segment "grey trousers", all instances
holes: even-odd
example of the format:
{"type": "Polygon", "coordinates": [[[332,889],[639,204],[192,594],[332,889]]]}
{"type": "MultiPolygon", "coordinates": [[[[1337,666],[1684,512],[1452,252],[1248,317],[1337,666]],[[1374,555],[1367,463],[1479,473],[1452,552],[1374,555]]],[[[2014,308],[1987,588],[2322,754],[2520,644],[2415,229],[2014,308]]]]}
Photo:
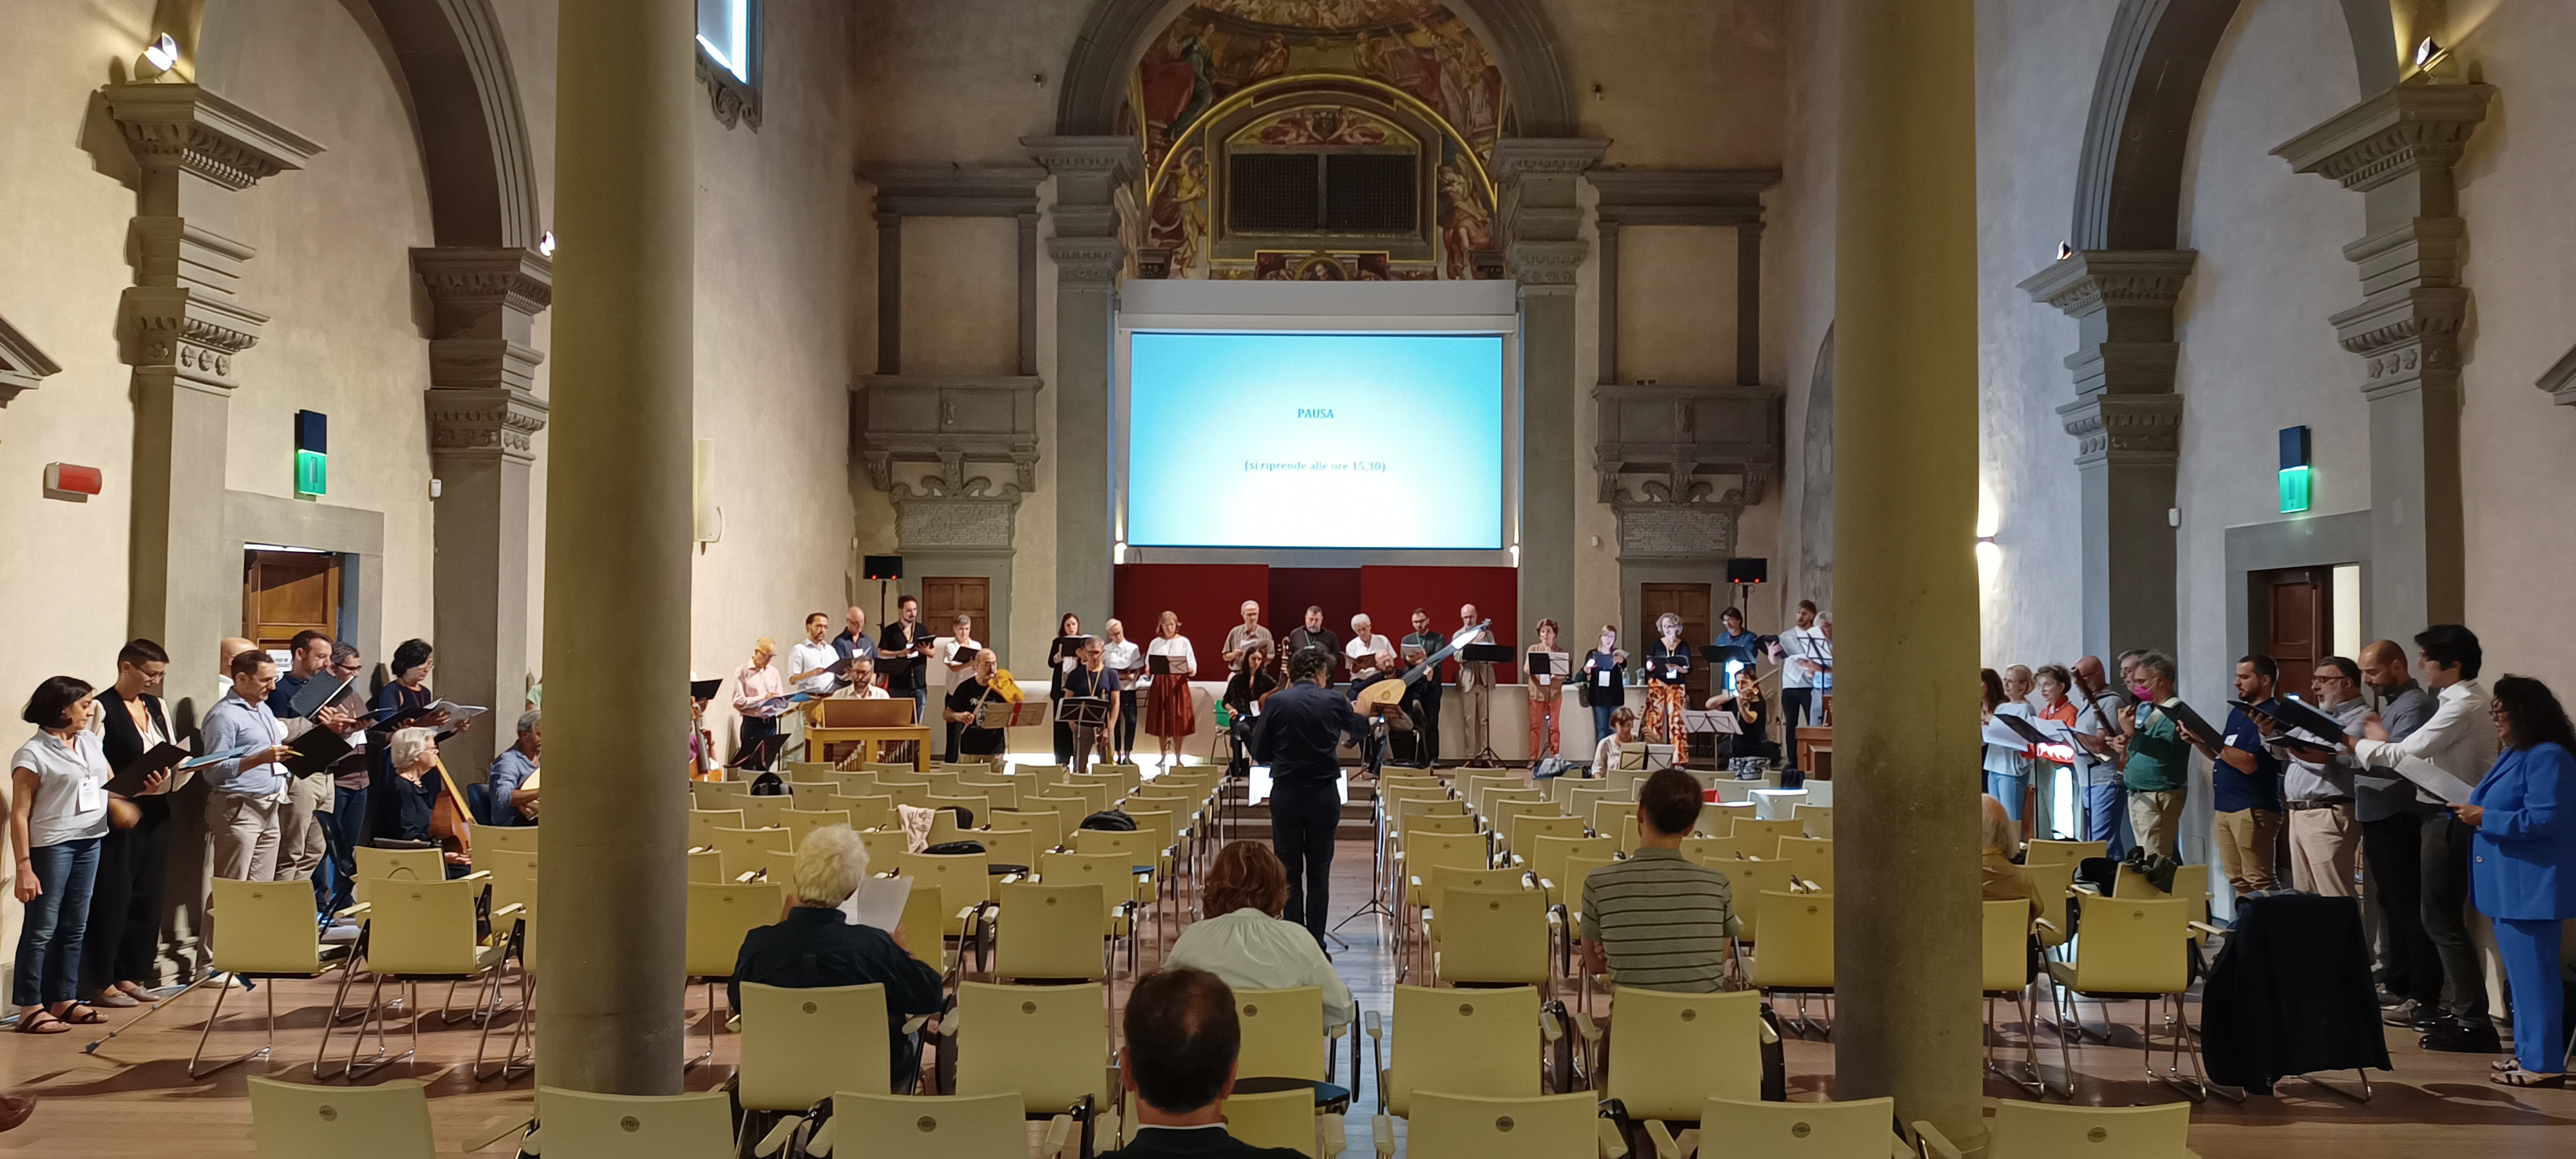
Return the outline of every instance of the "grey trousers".
{"type": "Polygon", "coordinates": [[[235,880],[278,881],[282,805],[277,799],[213,791],[207,798],[206,815],[208,839],[213,858],[213,877],[235,880]]]}
{"type": "Polygon", "coordinates": [[[2421,828],[2421,915],[2425,934],[2433,943],[2442,968],[2445,1010],[2472,1026],[2488,1021],[2490,1014],[2484,972],[2479,951],[2469,933],[2470,851],[2474,830],[2452,817],[2426,819],[2421,828]]]}
{"type": "Polygon", "coordinates": [[[310,880],[327,854],[322,815],[331,809],[334,785],[328,776],[297,777],[291,782],[286,803],[281,813],[279,848],[275,880],[310,880]]]}

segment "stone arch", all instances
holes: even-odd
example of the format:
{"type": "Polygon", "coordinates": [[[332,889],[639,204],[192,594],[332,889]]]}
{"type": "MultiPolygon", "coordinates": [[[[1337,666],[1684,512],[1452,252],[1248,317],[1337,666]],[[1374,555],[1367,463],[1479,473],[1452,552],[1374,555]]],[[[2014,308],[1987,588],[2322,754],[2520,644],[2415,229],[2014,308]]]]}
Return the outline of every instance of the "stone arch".
{"type": "MultiPolygon", "coordinates": [[[[536,172],[519,88],[492,0],[347,0],[374,17],[409,105],[430,197],[435,243],[441,247],[533,249],[543,233],[536,172]]],[[[198,78],[221,93],[238,59],[241,0],[204,0],[198,19],[175,18],[197,28],[198,78]]]]}
{"type": "MultiPolygon", "coordinates": [[[[1060,86],[1056,133],[1063,137],[1106,136],[1115,133],[1119,106],[1126,94],[1128,81],[1148,43],[1188,6],[1192,0],[1098,0],[1071,52],[1060,86]]],[[[1451,0],[1452,10],[1477,33],[1503,74],[1504,86],[1520,137],[1570,137],[1578,134],[1573,93],[1557,40],[1537,0],[1451,0]]]]}
{"type": "Polygon", "coordinates": [[[1798,596],[1815,600],[1820,606],[1831,608],[1833,564],[1834,502],[1833,452],[1834,328],[1830,323],[1818,349],[1806,398],[1801,447],[1802,480],[1799,524],[1798,596]]]}

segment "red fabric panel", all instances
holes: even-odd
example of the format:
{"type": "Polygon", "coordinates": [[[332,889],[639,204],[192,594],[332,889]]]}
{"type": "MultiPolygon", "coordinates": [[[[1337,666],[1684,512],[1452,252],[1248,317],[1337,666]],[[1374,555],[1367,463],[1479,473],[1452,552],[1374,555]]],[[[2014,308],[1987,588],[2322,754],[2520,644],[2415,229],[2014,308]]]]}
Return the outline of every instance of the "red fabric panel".
{"type": "MultiPolygon", "coordinates": [[[[1181,634],[1190,639],[1201,664],[1200,679],[1222,679],[1220,654],[1227,631],[1240,622],[1239,604],[1246,598],[1264,599],[1270,589],[1267,565],[1140,563],[1115,567],[1113,607],[1130,640],[1141,644],[1153,638],[1161,611],[1171,610],[1181,619],[1181,634]]],[[[1102,634],[1103,625],[1086,624],[1086,632],[1102,634]]]]}
{"type": "MultiPolygon", "coordinates": [[[[1400,639],[1411,632],[1411,612],[1419,606],[1429,614],[1433,630],[1446,634],[1458,630],[1460,605],[1476,604],[1480,617],[1491,619],[1495,641],[1510,646],[1534,635],[1517,621],[1517,569],[1509,567],[1369,566],[1359,568],[1361,609],[1371,616],[1375,629],[1400,639]]],[[[1517,681],[1518,664],[1497,667],[1497,682],[1509,683],[1517,681]]],[[[1444,666],[1444,679],[1455,679],[1454,664],[1444,666]]],[[[1347,628],[1347,615],[1338,626],[1347,628]]],[[[1560,646],[1566,637],[1560,629],[1560,646]]]]}
{"type": "Polygon", "coordinates": [[[1269,570],[1270,598],[1264,621],[1284,644],[1287,633],[1303,624],[1304,611],[1310,605],[1321,606],[1324,626],[1345,642],[1350,638],[1349,619],[1362,610],[1362,568],[1273,568],[1269,570]]]}

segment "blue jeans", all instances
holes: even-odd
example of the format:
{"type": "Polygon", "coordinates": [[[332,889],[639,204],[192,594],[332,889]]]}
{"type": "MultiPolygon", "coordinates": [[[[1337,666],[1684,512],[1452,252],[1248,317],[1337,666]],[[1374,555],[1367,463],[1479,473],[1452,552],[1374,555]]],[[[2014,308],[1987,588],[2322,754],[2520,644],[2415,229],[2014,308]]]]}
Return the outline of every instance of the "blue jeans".
{"type": "Polygon", "coordinates": [[[2566,1043],[2564,996],[2559,966],[2562,929],[2559,919],[2535,920],[2494,918],[2493,933],[2510,984],[2515,1062],[2525,1072],[2558,1073],[2565,1069],[2566,1043]]]}
{"type": "Polygon", "coordinates": [[[2003,805],[2008,817],[2017,824],[2021,822],[2028,781],[2020,777],[1994,773],[1990,771],[1985,774],[1986,793],[1997,798],[2003,805]]]}
{"type": "Polygon", "coordinates": [[[68,1003],[77,997],[81,955],[102,839],[93,837],[29,849],[28,857],[42,891],[38,897],[27,903],[17,953],[12,1002],[21,1007],[68,1003]]]}
{"type": "MultiPolygon", "coordinates": [[[[1593,744],[1597,747],[1600,740],[1614,735],[1613,715],[1617,709],[1616,705],[1595,704],[1590,706],[1594,724],[1593,744]]],[[[1605,775],[1606,770],[1595,770],[1591,774],[1596,777],[1605,775]]]]}
{"type": "Polygon", "coordinates": [[[329,878],[329,892],[322,902],[325,917],[354,905],[353,891],[356,869],[354,851],[363,841],[370,790],[334,787],[333,810],[324,824],[328,856],[322,871],[316,874],[317,891],[325,877],[329,878]]]}
{"type": "Polygon", "coordinates": [[[2089,815],[2089,827],[2083,839],[2109,842],[2106,856],[2116,860],[2123,860],[2134,841],[2128,831],[2127,812],[2124,787],[2116,784],[2086,785],[2083,791],[2089,815]]]}

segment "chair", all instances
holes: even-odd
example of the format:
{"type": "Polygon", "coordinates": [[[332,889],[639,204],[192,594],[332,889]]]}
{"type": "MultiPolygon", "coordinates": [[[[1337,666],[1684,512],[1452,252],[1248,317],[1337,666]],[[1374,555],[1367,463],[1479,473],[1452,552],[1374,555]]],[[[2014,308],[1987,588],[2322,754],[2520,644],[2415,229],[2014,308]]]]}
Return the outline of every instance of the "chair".
{"type": "Polygon", "coordinates": [[[799,808],[781,811],[781,824],[789,832],[791,845],[798,844],[808,835],[816,830],[835,825],[848,826],[852,816],[845,810],[822,809],[808,810],[799,808]]]}
{"type": "Polygon", "coordinates": [[[1021,866],[1024,872],[1033,872],[1037,863],[1036,859],[1041,851],[1032,832],[1024,829],[997,828],[971,831],[962,835],[965,839],[975,840],[986,848],[990,866],[1021,866]]]}
{"type": "Polygon", "coordinates": [[[1105,987],[1097,983],[1060,986],[1021,986],[959,982],[954,1009],[942,1019],[941,1057],[955,1059],[953,1095],[978,1096],[1018,1092],[1029,1116],[1071,1115],[1081,1128],[1081,1156],[1092,1154],[1094,1119],[1113,1106],[1114,1063],[1104,1010],[1105,987]]]}
{"type": "Polygon", "coordinates": [[[994,920],[995,955],[992,969],[995,977],[1027,981],[1104,980],[1108,973],[1099,914],[1114,907],[1103,901],[1104,884],[1088,881],[1071,884],[1016,882],[1000,885],[994,920]]]}
{"type": "MultiPolygon", "coordinates": [[[[1408,1116],[1407,1155],[1415,1159],[1574,1159],[1597,1154],[1599,1135],[1609,1126],[1598,1118],[1592,1092],[1508,1098],[1474,1096],[1424,1091],[1415,1098],[1413,1114],[1408,1116]]],[[[1391,1154],[1391,1138],[1379,1148],[1382,1154],[1391,1154]]]]}
{"type": "MultiPolygon", "coordinates": [[[[1893,1130],[1895,1099],[1886,1097],[1842,1102],[1776,1102],[1712,1097],[1706,1100],[1700,1112],[1699,1140],[1724,1140],[1729,1153],[1760,1156],[1764,1159],[1887,1159],[1891,1156],[1914,1157],[1916,1149],[1893,1130]]],[[[1676,1159],[1692,1150],[1692,1132],[1683,1132],[1678,1138],[1664,1134],[1660,1123],[1648,1124],[1659,1159],[1676,1159]]]]}
{"type": "Polygon", "coordinates": [[[2205,864],[2186,864],[2177,867],[2170,890],[2159,889],[2147,878],[2123,862],[2115,878],[2113,896],[2117,898],[2153,899],[2171,897],[2190,901],[2189,921],[2206,923],[2208,919],[2208,880],[2209,866],[2205,864]]]}
{"type": "Polygon", "coordinates": [[[2034,840],[2026,844],[2025,863],[2033,866],[2062,864],[2075,864],[2087,859],[2107,857],[2109,841],[2080,841],[2034,840]]]}
{"type": "MultiPolygon", "coordinates": [[[[843,1090],[832,1097],[833,1117],[817,1130],[804,1149],[806,1155],[826,1159],[834,1153],[837,1138],[844,1134],[865,1143],[850,1150],[849,1155],[877,1159],[948,1159],[1002,1157],[1021,1159],[1029,1152],[1025,1105],[1016,1092],[981,1096],[907,1096],[843,1090]]],[[[1073,1120],[1059,1114],[1052,1122],[1042,1154],[1053,1156],[1063,1150],[1073,1120]]]]}
{"type": "Polygon", "coordinates": [[[1051,810],[1024,811],[1010,808],[995,808],[989,821],[994,830],[1015,829],[1029,832],[1037,849],[1041,851],[1054,849],[1062,845],[1065,832],[1061,815],[1051,810]]]}
{"type": "Polygon", "coordinates": [[[783,827],[749,829],[716,829],[712,831],[710,844],[722,855],[726,878],[739,881],[745,873],[766,873],[771,877],[782,878],[792,870],[793,835],[783,827]]]}
{"type": "MultiPolygon", "coordinates": [[[[371,1070],[404,1057],[417,1057],[420,1025],[425,1015],[417,1001],[417,984],[424,981],[473,982],[478,987],[474,1017],[483,1025],[474,1062],[474,1077],[480,1082],[492,1020],[501,1012],[501,970],[521,953],[514,922],[521,911],[488,909],[489,873],[477,873],[452,881],[379,881],[371,899],[360,906],[365,921],[355,952],[373,981],[369,999],[355,1035],[349,1059],[336,1077],[352,1077],[360,1068],[357,1057],[371,1021],[378,1032],[379,1052],[363,1069],[371,1070]],[[412,1050],[388,1058],[382,993],[388,981],[404,991],[404,1012],[411,1017],[412,1050]],[[484,933],[486,913],[492,934],[484,933]]],[[[530,987],[523,970],[517,1010],[524,1025],[530,987]]],[[[327,1021],[315,1068],[318,1077],[335,1017],[327,1021]]],[[[344,998],[354,976],[344,971],[339,994],[344,998]]],[[[517,1060],[505,1058],[503,1072],[513,1068],[517,1060]]]]}
{"type": "Polygon", "coordinates": [[[701,810],[719,810],[733,807],[733,801],[738,797],[748,795],[749,784],[744,782],[692,781],[689,786],[692,798],[692,807],[701,810]]]}
{"type": "Polygon", "coordinates": [[[2033,979],[2031,950],[2031,908],[2024,899],[1989,900],[1982,903],[1982,990],[1986,1016],[1985,1039],[1985,1069],[2041,1098],[2047,1091],[2037,1069],[2037,1029],[2028,993],[2033,979]],[[1999,1034],[1994,1021],[1994,1001],[1999,998],[2013,1001],[2021,1013],[2027,1051],[2023,1076],[2005,1070],[1995,1059],[1995,1044],[1999,1034]]]}
{"type": "MultiPolygon", "coordinates": [[[[732,978],[746,934],[751,930],[780,922],[784,904],[784,888],[777,883],[691,883],[684,919],[684,974],[693,981],[703,981],[707,987],[708,1017],[713,1018],[716,1006],[716,983],[732,978]]],[[[710,1025],[707,1051],[689,1061],[691,1066],[712,1056],[716,1028],[710,1025]]]]}
{"type": "Polygon", "coordinates": [[[958,774],[956,781],[957,791],[962,795],[980,795],[986,797],[994,808],[1014,808],[1021,788],[1017,783],[1007,778],[997,777],[978,777],[966,774],[958,774]]]}
{"type": "MultiPolygon", "coordinates": [[[[345,969],[350,961],[349,945],[323,945],[317,937],[312,891],[307,882],[253,882],[216,878],[212,882],[211,970],[222,975],[265,980],[286,978],[317,979],[333,968],[345,969]]],[[[197,1067],[232,986],[228,979],[216,989],[217,996],[186,1072],[192,1080],[241,1062],[274,1055],[276,985],[264,987],[267,1004],[267,1033],[262,1048],[202,1071],[197,1067]]]]}
{"type": "Polygon", "coordinates": [[[714,847],[715,833],[718,829],[738,830],[744,828],[744,811],[739,809],[713,810],[692,808],[688,815],[689,839],[693,847],[714,847]]]}
{"type": "Polygon", "coordinates": [[[827,807],[826,802],[829,797],[840,793],[841,787],[837,780],[829,781],[790,781],[787,786],[790,807],[799,810],[819,810],[827,807]]]}
{"type": "Polygon", "coordinates": [[[522,1147],[537,1154],[540,1140],[545,1159],[729,1159],[736,1151],[728,1094],[724,1090],[667,1096],[619,1096],[539,1087],[535,1105],[543,1127],[522,1147]]]}
{"type": "MultiPolygon", "coordinates": [[[[885,987],[881,984],[794,989],[742,983],[740,1062],[735,1072],[737,1101],[746,1112],[804,1112],[840,1090],[879,1090],[888,1087],[888,1025],[885,987]]],[[[746,1134],[756,1130],[746,1121],[746,1134]]]]}
{"type": "Polygon", "coordinates": [[[1733,837],[1690,836],[1682,839],[1678,850],[1683,858],[1696,864],[1709,865],[1743,860],[1744,850],[1733,837]]]}
{"type": "Polygon", "coordinates": [[[1614,793],[1611,797],[1594,800],[1589,815],[1593,832],[1597,835],[1612,836],[1619,830],[1623,819],[1633,823],[1635,814],[1638,807],[1632,798],[1622,798],[1614,793]]]}
{"type": "Polygon", "coordinates": [[[765,796],[745,795],[733,802],[745,812],[744,827],[752,829],[783,827],[782,815],[791,804],[791,799],[784,795],[765,796]]]}
{"type": "Polygon", "coordinates": [[[1130,974],[1134,973],[1137,948],[1135,913],[1147,903],[1150,875],[1136,872],[1136,859],[1128,854],[1045,853],[1039,857],[1039,881],[1057,885],[1092,883],[1101,886],[1101,923],[1097,936],[1111,940],[1127,938],[1130,974]]]}
{"type": "Polygon", "coordinates": [[[1834,908],[1832,895],[1768,891],[1762,895],[1763,935],[1754,954],[1751,983],[1769,995],[1789,994],[1798,997],[1799,1013],[1795,1021],[1803,1037],[1806,1030],[1819,1028],[1829,1038],[1831,1030],[1806,1017],[1806,997],[1817,994],[1831,995],[1834,988],[1834,908]]]}
{"type": "MultiPolygon", "coordinates": [[[[1082,817],[1108,810],[1115,799],[1112,785],[1097,782],[1083,783],[1058,782],[1046,786],[1045,791],[1052,797],[1078,799],[1082,817]]],[[[1074,818],[1075,824],[1079,824],[1080,818],[1074,818]]]]}
{"type": "Polygon", "coordinates": [[[1777,860],[1744,859],[1714,867],[1728,878],[1733,906],[1741,925],[1740,939],[1759,943],[1758,931],[1765,892],[1790,892],[1793,868],[1789,863],[1777,860]]]}
{"type": "Polygon", "coordinates": [[[1312,986],[1286,989],[1235,989],[1234,993],[1241,1036],[1236,1072],[1243,1077],[1290,1079],[1311,1083],[1325,1082],[1329,1076],[1330,1041],[1342,1037],[1352,1028],[1347,1024],[1324,1028],[1321,989],[1312,986]]]}
{"type": "MultiPolygon", "coordinates": [[[[1721,993],[1683,993],[1620,987],[1615,990],[1612,1011],[1616,1033],[1611,1036],[1600,1097],[1611,1101],[1624,1131],[1638,1121],[1698,1121],[1704,1102],[1712,1098],[1761,1099],[1763,1041],[1768,1028],[1760,1017],[1761,995],[1750,990],[1721,993]]],[[[1573,1020],[1589,1046],[1598,1047],[1587,1017],[1573,1020]]]]}
{"type": "Polygon", "coordinates": [[[693,848],[687,852],[688,879],[691,884],[714,884],[724,882],[722,855],[712,848],[693,848]]]}
{"type": "Polygon", "coordinates": [[[440,882],[445,879],[445,864],[443,854],[439,849],[386,849],[362,844],[353,850],[357,878],[353,886],[353,900],[361,902],[369,900],[372,883],[385,880],[440,882]]]}
{"type": "Polygon", "coordinates": [[[361,1153],[373,1159],[434,1159],[436,1147],[422,1080],[405,1079],[366,1086],[322,1086],[253,1076],[248,1085],[255,1155],[260,1159],[340,1159],[361,1153]]]}
{"type": "Polygon", "coordinates": [[[2073,890],[2073,877],[2077,867],[2075,862],[2060,862],[2052,865],[2024,865],[2021,874],[2031,895],[2040,899],[2042,904],[2041,922],[2036,931],[2042,947],[2053,948],[2065,942],[2072,927],[2070,918],[2073,890]]]}
{"type": "Polygon", "coordinates": [[[875,796],[876,774],[868,772],[836,772],[828,773],[826,778],[838,785],[837,795],[850,796],[875,796]]]}
{"type": "Polygon", "coordinates": [[[952,907],[951,924],[944,932],[949,936],[965,936],[969,914],[983,910],[993,900],[989,853],[963,854],[936,854],[900,852],[891,859],[890,867],[903,876],[914,878],[918,882],[939,887],[947,905],[952,907]]]}
{"type": "Polygon", "coordinates": [[[533,855],[537,853],[540,827],[535,825],[519,826],[495,826],[477,825],[474,830],[474,844],[477,854],[489,850],[508,851],[533,855]]]}
{"type": "Polygon", "coordinates": [[[1425,924],[1431,935],[1434,980],[1453,985],[1552,985],[1563,921],[1549,907],[1544,892],[1516,886],[1505,888],[1469,889],[1447,887],[1435,895],[1435,918],[1425,924]]]}
{"type": "Polygon", "coordinates": [[[1069,770],[1069,766],[1062,764],[1033,764],[1014,762],[1010,765],[1010,774],[1016,777],[1021,776],[1033,777],[1040,784],[1051,784],[1060,780],[1069,770]]]}
{"type": "Polygon", "coordinates": [[[1390,1050],[1386,1024],[1374,1010],[1363,1014],[1364,1029],[1372,1044],[1378,1075],[1381,1116],[1410,1117],[1418,1092],[1432,1091],[1490,1097],[1523,1098],[1539,1096],[1541,1040],[1561,1037],[1562,1029],[1544,1021],[1538,989],[1532,986],[1467,991],[1400,985],[1392,987],[1391,1022],[1405,1033],[1401,1047],[1390,1050]]]}
{"type": "Polygon", "coordinates": [[[1804,824],[1795,820],[1761,820],[1748,815],[1734,817],[1732,831],[1721,835],[1734,837],[1742,849],[1752,854],[1767,855],[1775,853],[1777,839],[1784,837],[1805,838],[1804,824]]]}
{"type": "Polygon", "coordinates": [[[2188,1147],[2191,1103],[2122,1107],[2078,1107],[2008,1100],[1996,1103],[1986,1154],[1992,1159],[2051,1159],[2077,1155],[2103,1159],[2187,1159],[2195,1154],[2188,1147]]]}
{"type": "MultiPolygon", "coordinates": [[[[1588,831],[1581,818],[1551,812],[1546,814],[1523,812],[1509,817],[1505,849],[1516,855],[1524,854],[1533,848],[1532,842],[1544,838],[1584,838],[1588,831]]],[[[1549,805],[1547,809],[1554,810],[1557,806],[1549,805]]]]}
{"type": "MultiPolygon", "coordinates": [[[[2171,1085],[2197,1101],[2209,1093],[2183,996],[2190,983],[2189,964],[2193,899],[2181,897],[2141,900],[2078,894],[2081,934],[2073,940],[2073,961],[2050,961],[2047,966],[2060,1026],[2073,1022],[2069,994],[2109,1002],[2141,999],[2141,1052],[2148,1076],[2171,1085]],[[2162,1072],[2156,1068],[2153,1027],[2159,998],[2170,1005],[2165,1021],[2173,1058],[2162,1072]],[[2195,1076],[2186,1085],[2179,1068],[2180,1056],[2190,1046],[2195,1076]]],[[[2062,1060],[2072,1076],[2071,1048],[2060,1034],[2062,1060]]],[[[2200,932],[2216,933],[2204,924],[2200,932]]]]}
{"type": "Polygon", "coordinates": [[[1318,1155],[1318,1118],[1311,1093],[1306,1087],[1260,1093],[1235,1093],[1226,1098],[1220,1108],[1229,1136],[1251,1147],[1289,1149],[1310,1157],[1318,1155]]]}
{"type": "MultiPolygon", "coordinates": [[[[1833,811],[1831,806],[1800,802],[1792,806],[1791,817],[1805,826],[1806,836],[1829,841],[1833,836],[1833,811]]],[[[1812,796],[1813,786],[1824,782],[1810,782],[1810,792],[1812,796]]]]}
{"type": "Polygon", "coordinates": [[[1580,898],[1580,881],[1569,881],[1566,869],[1567,859],[1577,857],[1593,858],[1606,862],[1615,853],[1615,839],[1575,836],[1540,836],[1533,839],[1525,866],[1538,877],[1551,906],[1568,907],[1570,898],[1580,898]]]}

